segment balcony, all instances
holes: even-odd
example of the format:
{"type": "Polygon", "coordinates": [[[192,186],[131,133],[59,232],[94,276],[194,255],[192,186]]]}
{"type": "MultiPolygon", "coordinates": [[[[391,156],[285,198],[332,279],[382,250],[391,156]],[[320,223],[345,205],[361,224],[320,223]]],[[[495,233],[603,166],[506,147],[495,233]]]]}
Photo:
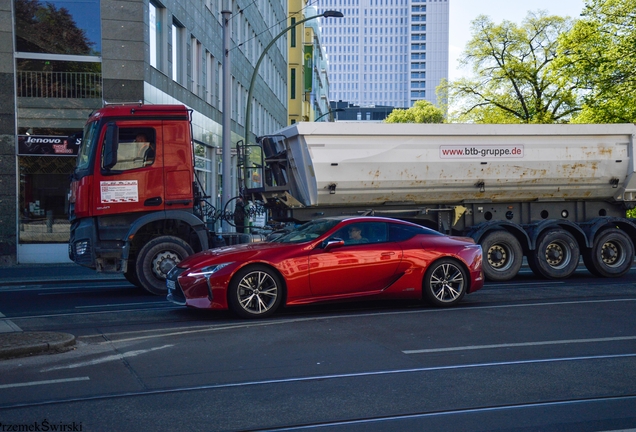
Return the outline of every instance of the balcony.
{"type": "Polygon", "coordinates": [[[17,97],[30,98],[49,98],[82,99],[102,99],[102,74],[93,72],[57,72],[35,71],[17,71],[17,97]]]}

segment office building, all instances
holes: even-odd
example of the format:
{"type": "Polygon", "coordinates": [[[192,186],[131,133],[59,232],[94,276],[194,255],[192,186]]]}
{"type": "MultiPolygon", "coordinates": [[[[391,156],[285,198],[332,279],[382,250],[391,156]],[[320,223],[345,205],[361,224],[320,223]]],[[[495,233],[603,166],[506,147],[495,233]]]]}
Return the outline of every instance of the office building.
{"type": "Polygon", "coordinates": [[[327,21],[322,24],[323,42],[328,56],[331,100],[343,100],[359,106],[374,105],[409,107],[417,100],[424,99],[437,105],[436,88],[442,80],[448,77],[449,0],[317,0],[318,12],[326,10],[338,10],[344,13],[345,17],[337,21],[327,21]]]}
{"type": "MultiPolygon", "coordinates": [[[[70,226],[67,213],[70,176],[74,168],[78,145],[68,137],[82,128],[89,114],[106,103],[142,102],[147,104],[180,103],[192,108],[193,132],[198,175],[216,207],[221,180],[222,87],[231,87],[231,146],[244,136],[246,99],[254,66],[263,49],[287,24],[287,0],[232,0],[231,23],[231,82],[224,83],[222,76],[223,47],[222,0],[173,0],[165,2],[150,0],[117,1],[113,0],[13,0],[1,2],[0,10],[0,52],[0,216],[0,264],[66,262],[70,226]]],[[[268,52],[267,59],[261,64],[253,93],[251,131],[259,136],[287,125],[287,37],[282,37],[268,52]]]]}

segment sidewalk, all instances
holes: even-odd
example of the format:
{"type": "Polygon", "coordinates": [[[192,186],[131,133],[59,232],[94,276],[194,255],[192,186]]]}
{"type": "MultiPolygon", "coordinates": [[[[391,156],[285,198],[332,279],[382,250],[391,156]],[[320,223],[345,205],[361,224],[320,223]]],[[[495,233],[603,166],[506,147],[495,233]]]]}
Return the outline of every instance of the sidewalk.
{"type": "Polygon", "coordinates": [[[85,281],[98,280],[106,280],[121,281],[125,280],[123,274],[103,273],[99,273],[89,268],[72,263],[68,264],[38,264],[18,265],[6,267],[0,267],[0,289],[8,286],[24,284],[26,283],[35,284],[39,283],[44,284],[85,281]]]}
{"type": "MultiPolygon", "coordinates": [[[[32,265],[17,265],[9,267],[0,267],[0,292],[4,289],[14,289],[18,286],[29,284],[43,284],[100,281],[114,281],[121,282],[126,280],[122,274],[110,274],[98,273],[91,269],[74,264],[34,264],[32,265]]],[[[0,360],[49,353],[61,352],[75,345],[75,336],[67,333],[53,332],[24,332],[3,315],[0,304],[0,360]]]]}

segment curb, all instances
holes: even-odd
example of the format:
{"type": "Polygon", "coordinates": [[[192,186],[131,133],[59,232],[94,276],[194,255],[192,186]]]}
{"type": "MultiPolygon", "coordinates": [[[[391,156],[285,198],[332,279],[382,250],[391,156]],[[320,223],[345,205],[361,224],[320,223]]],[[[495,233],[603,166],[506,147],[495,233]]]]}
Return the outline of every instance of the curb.
{"type": "Polygon", "coordinates": [[[66,351],[76,343],[75,336],[67,333],[51,332],[11,332],[7,333],[0,333],[0,359],[7,359],[23,357],[48,353],[54,353],[66,351]]]}

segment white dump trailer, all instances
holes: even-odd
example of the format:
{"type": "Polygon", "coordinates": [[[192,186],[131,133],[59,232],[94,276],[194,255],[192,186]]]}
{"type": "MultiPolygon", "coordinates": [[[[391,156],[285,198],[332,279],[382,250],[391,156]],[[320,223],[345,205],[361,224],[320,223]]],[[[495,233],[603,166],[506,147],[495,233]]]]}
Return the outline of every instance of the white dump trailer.
{"type": "Polygon", "coordinates": [[[446,233],[472,236],[484,249],[486,276],[491,280],[507,280],[517,275],[524,254],[535,273],[548,278],[567,278],[576,268],[580,255],[592,274],[609,277],[625,275],[633,262],[636,225],[625,217],[625,211],[636,206],[635,124],[591,125],[480,125],[458,124],[396,124],[353,122],[331,123],[298,123],[259,140],[259,147],[246,149],[245,179],[247,195],[265,202],[273,219],[283,221],[305,221],[324,216],[348,214],[376,214],[411,220],[446,233]]]}

